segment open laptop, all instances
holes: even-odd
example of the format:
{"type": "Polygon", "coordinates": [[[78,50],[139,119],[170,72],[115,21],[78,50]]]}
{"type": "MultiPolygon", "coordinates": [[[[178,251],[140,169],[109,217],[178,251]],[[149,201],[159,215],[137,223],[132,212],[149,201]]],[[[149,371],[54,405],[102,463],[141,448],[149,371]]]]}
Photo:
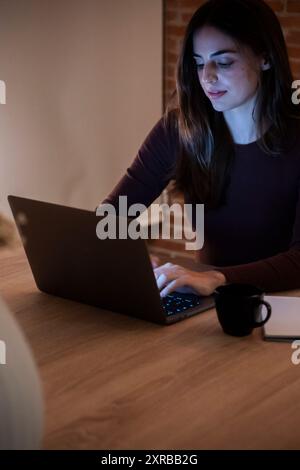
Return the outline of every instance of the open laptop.
{"type": "Polygon", "coordinates": [[[161,299],[145,240],[141,239],[110,239],[100,240],[96,234],[96,227],[100,219],[95,212],[14,196],[7,196],[37,287],[45,293],[88,304],[160,324],[170,324],[199,313],[215,306],[212,297],[198,296],[194,294],[181,294],[175,292],[161,299]]]}

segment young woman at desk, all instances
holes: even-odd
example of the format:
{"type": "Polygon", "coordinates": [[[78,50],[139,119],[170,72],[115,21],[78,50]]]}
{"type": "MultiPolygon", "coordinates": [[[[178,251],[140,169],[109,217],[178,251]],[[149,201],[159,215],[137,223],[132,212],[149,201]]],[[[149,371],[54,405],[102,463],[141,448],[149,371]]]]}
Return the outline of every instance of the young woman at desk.
{"type": "Polygon", "coordinates": [[[120,194],[128,196],[128,206],[135,203],[151,204],[159,195],[171,179],[175,180],[175,187],[183,192],[186,202],[205,204],[205,242],[200,254],[201,261],[218,267],[208,272],[195,272],[169,263],[155,268],[156,280],[162,296],[185,285],[203,295],[209,295],[220,285],[231,282],[251,283],[270,291],[300,288],[300,106],[293,104],[292,96],[295,91],[292,87],[293,79],[284,38],[278,19],[270,7],[261,0],[210,0],[196,11],[187,27],[177,67],[177,86],[173,97],[175,104],[169,106],[163,117],[151,131],[125,175],[104,202],[117,206],[120,194]]]}

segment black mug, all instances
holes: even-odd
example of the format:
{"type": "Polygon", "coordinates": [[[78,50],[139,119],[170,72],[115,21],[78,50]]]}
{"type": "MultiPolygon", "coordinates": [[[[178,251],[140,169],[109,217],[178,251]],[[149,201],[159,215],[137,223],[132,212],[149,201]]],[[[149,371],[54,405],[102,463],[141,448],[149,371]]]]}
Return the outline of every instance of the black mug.
{"type": "Polygon", "coordinates": [[[230,335],[237,336],[245,336],[251,334],[254,328],[263,326],[269,319],[271,315],[271,307],[269,303],[263,300],[264,292],[256,286],[245,284],[228,284],[218,287],[214,292],[214,296],[217,315],[224,332],[230,335]],[[265,319],[261,321],[261,313],[263,304],[267,310],[267,314],[265,319]]]}

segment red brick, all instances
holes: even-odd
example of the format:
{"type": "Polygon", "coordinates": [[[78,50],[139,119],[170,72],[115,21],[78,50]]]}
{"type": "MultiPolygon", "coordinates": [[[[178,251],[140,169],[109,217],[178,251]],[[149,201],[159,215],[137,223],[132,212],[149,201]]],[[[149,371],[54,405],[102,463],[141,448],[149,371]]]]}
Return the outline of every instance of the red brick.
{"type": "Polygon", "coordinates": [[[166,86],[167,90],[172,90],[175,86],[175,80],[167,79],[166,82],[166,86]]]}
{"type": "Polygon", "coordinates": [[[166,69],[166,72],[167,78],[174,79],[175,75],[175,69],[176,71],[175,67],[174,67],[170,65],[168,65],[166,69]]]}
{"type": "Polygon", "coordinates": [[[292,58],[296,59],[300,59],[300,47],[293,46],[289,46],[288,49],[289,57],[292,58]]]}
{"type": "Polygon", "coordinates": [[[276,12],[282,12],[284,8],[284,4],[283,0],[267,0],[268,5],[276,12]]]}
{"type": "Polygon", "coordinates": [[[291,44],[296,44],[296,45],[300,44],[300,31],[287,31],[286,34],[286,41],[291,44]]]}
{"type": "MultiPolygon", "coordinates": [[[[165,99],[164,103],[166,104],[170,103],[171,99],[171,97],[175,89],[175,83],[174,86],[169,88],[168,90],[167,88],[165,95],[165,99]]],[[[172,104],[174,101],[175,100],[172,100],[172,104]]]]}
{"type": "Polygon", "coordinates": [[[300,80],[300,62],[296,62],[292,61],[291,62],[292,73],[295,80],[300,80]]]}
{"type": "Polygon", "coordinates": [[[190,13],[181,13],[181,21],[182,23],[187,25],[190,20],[192,16],[192,14],[190,13]]]}
{"type": "Polygon", "coordinates": [[[166,61],[168,65],[171,64],[175,64],[177,63],[178,55],[170,52],[168,50],[166,53],[166,61]]]}
{"type": "Polygon", "coordinates": [[[170,88],[165,94],[165,99],[164,104],[165,108],[164,109],[166,108],[166,105],[171,104],[173,105],[176,99],[176,98],[173,97],[171,101],[171,95],[172,97],[174,90],[175,92],[175,84],[174,87],[170,88]]]}
{"type": "Polygon", "coordinates": [[[300,4],[299,0],[287,0],[287,11],[290,12],[296,13],[300,13],[300,4]]]}
{"type": "Polygon", "coordinates": [[[171,10],[172,11],[167,11],[165,15],[165,20],[167,23],[174,22],[178,22],[178,16],[179,16],[177,11],[171,10]]]}
{"type": "Polygon", "coordinates": [[[167,36],[172,37],[183,37],[186,29],[184,26],[168,25],[167,23],[165,30],[167,36]]]}
{"type": "Polygon", "coordinates": [[[300,15],[298,16],[299,15],[295,16],[295,15],[293,16],[287,16],[279,17],[280,22],[283,28],[287,28],[300,29],[300,15]]]}
{"type": "Polygon", "coordinates": [[[173,66],[173,65],[168,65],[167,70],[167,72],[168,76],[172,78],[172,80],[175,76],[175,73],[176,67],[173,66]]]}
{"type": "Polygon", "coordinates": [[[179,0],[179,7],[187,9],[188,8],[195,11],[196,10],[205,2],[202,0],[179,0]]]}
{"type": "Polygon", "coordinates": [[[174,10],[174,9],[177,10],[178,8],[178,0],[164,0],[164,7],[165,11],[174,10]]]}
{"type": "Polygon", "coordinates": [[[170,52],[177,53],[178,51],[178,42],[177,40],[173,38],[167,37],[165,40],[165,50],[170,52]]]}

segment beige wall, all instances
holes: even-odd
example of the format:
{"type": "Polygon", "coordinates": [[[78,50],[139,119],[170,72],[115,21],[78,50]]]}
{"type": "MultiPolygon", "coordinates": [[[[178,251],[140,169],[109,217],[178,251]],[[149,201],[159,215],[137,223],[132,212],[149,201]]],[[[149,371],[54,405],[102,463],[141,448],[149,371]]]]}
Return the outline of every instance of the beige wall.
{"type": "Polygon", "coordinates": [[[0,211],[10,214],[6,198],[9,193],[86,208],[94,208],[116,183],[135,155],[144,138],[161,114],[162,108],[162,0],[0,0],[0,79],[6,82],[6,105],[0,105],[0,211]]]}

